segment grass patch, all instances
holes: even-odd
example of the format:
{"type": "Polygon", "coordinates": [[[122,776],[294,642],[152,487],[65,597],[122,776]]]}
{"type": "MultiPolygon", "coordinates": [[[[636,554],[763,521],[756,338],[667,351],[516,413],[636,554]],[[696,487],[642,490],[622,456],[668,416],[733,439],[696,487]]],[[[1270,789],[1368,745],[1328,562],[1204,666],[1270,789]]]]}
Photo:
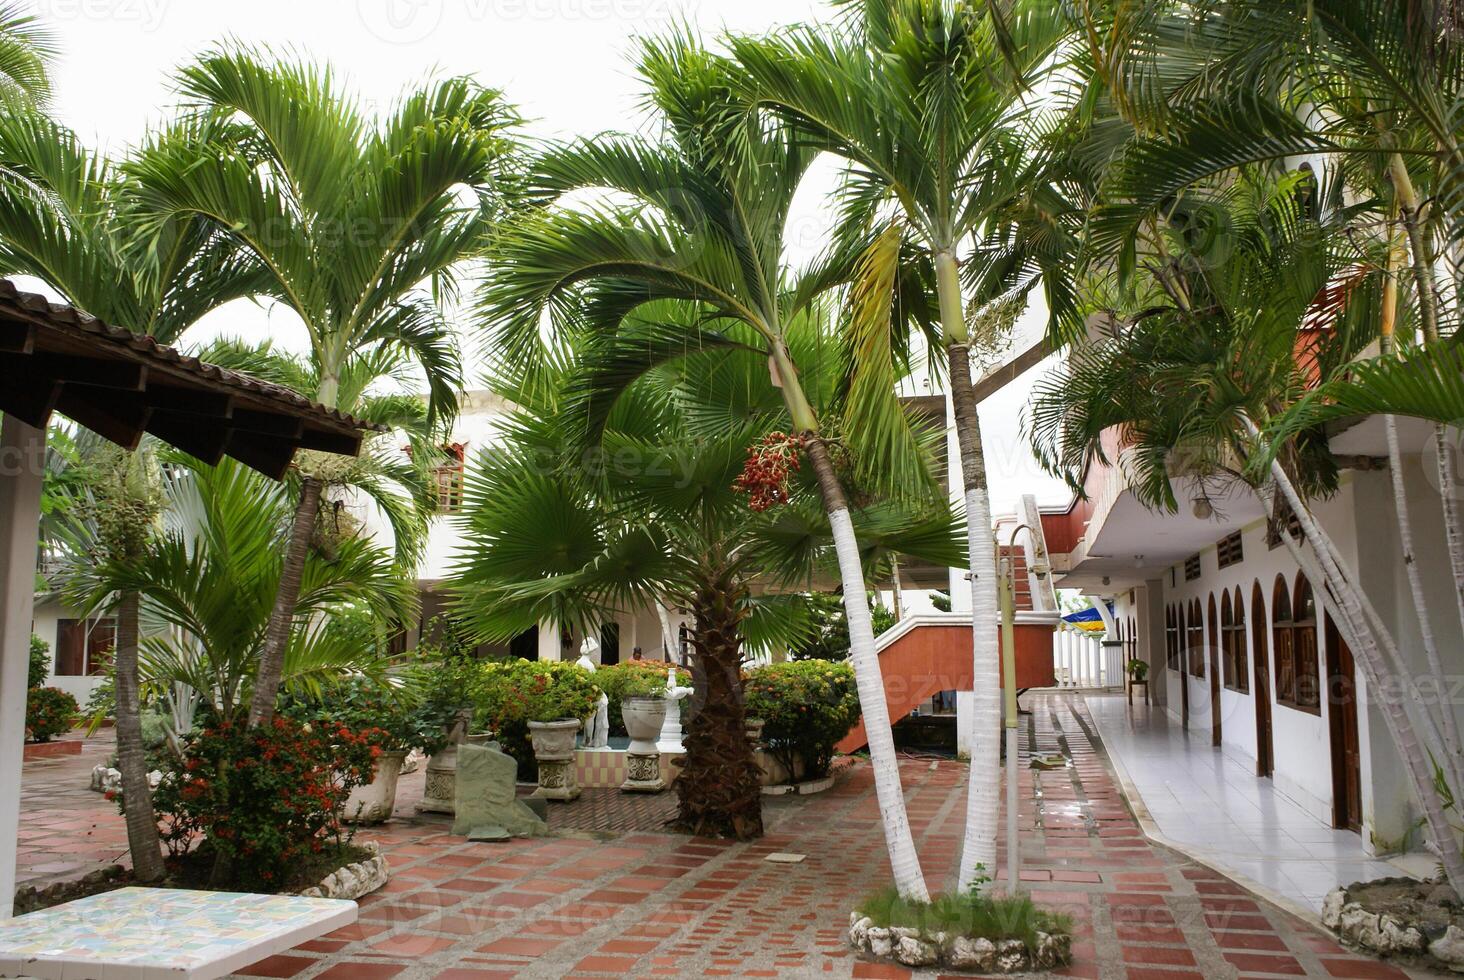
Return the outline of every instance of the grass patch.
{"type": "Polygon", "coordinates": [[[912,902],[901,898],[895,888],[888,887],[866,898],[858,907],[858,914],[869,918],[877,928],[900,927],[913,928],[928,936],[938,932],[997,941],[1011,939],[1022,940],[1030,951],[1036,948],[1038,932],[1056,935],[1071,934],[1072,922],[1068,916],[1037,907],[1028,896],[988,896],[976,894],[940,895],[928,902],[912,902]]]}

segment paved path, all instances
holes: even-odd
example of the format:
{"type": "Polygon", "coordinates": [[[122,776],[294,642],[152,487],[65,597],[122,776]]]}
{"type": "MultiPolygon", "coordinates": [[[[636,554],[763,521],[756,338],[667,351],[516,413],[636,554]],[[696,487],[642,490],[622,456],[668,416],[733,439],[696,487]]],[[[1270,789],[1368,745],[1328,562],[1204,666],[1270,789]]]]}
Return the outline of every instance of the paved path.
{"type": "MultiPolygon", "coordinates": [[[[889,880],[869,768],[854,766],[832,790],[812,798],[769,801],[766,838],[746,845],[634,830],[611,839],[555,838],[471,845],[446,834],[444,821],[393,821],[376,833],[394,869],[387,888],[363,900],[360,923],[258,964],[239,976],[322,977],[337,980],[496,980],[562,977],[906,977],[907,971],[856,961],[844,945],[848,911],[858,897],[889,880]],[[774,864],[765,860],[775,850],[807,854],[802,864],[774,864]]],[[[1347,953],[1312,928],[1175,852],[1149,844],[1128,812],[1094,740],[1086,707],[1064,695],[1034,695],[1021,764],[1032,751],[1065,753],[1072,762],[1066,769],[1022,774],[1023,879],[1039,901],[1068,911],[1078,923],[1077,961],[1066,975],[1138,980],[1256,976],[1402,977],[1393,967],[1347,953]]],[[[962,828],[966,768],[954,762],[907,759],[901,764],[910,815],[924,867],[933,886],[949,887],[962,828]]],[[[45,822],[46,815],[28,808],[27,824],[45,822]]]]}
{"type": "MultiPolygon", "coordinates": [[[[1277,791],[1271,779],[1263,779],[1201,737],[1188,736],[1159,709],[1144,705],[1128,706],[1123,696],[1088,696],[1085,700],[1107,753],[1138,795],[1161,836],[1222,870],[1243,877],[1318,915],[1326,893],[1339,885],[1405,873],[1398,865],[1367,855],[1359,834],[1332,828],[1277,791]]],[[[1430,869],[1436,861],[1426,856],[1423,866],[1430,869]]]]}

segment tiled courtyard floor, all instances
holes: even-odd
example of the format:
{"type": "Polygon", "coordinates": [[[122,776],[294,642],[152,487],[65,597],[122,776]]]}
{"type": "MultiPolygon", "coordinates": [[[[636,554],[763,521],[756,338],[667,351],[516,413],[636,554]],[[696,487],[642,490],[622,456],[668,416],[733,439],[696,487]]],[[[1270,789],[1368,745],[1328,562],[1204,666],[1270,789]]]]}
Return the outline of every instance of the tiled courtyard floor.
{"type": "MultiPolygon", "coordinates": [[[[563,977],[904,977],[909,972],[853,960],[843,940],[850,905],[889,877],[869,768],[855,765],[832,790],[818,796],[767,801],[767,837],[746,846],[648,831],[565,830],[566,837],[475,845],[447,835],[445,819],[395,820],[375,832],[394,869],[390,885],[362,901],[360,923],[258,964],[240,976],[486,980],[563,977]],[[769,863],[765,858],[776,850],[806,854],[802,864],[769,863]]],[[[1067,910],[1078,924],[1077,961],[1066,975],[1137,980],[1266,976],[1404,977],[1392,966],[1349,954],[1319,932],[1172,851],[1148,844],[1130,815],[1094,742],[1086,707],[1068,696],[1033,695],[1022,764],[1030,752],[1061,752],[1072,761],[1066,769],[1022,773],[1023,880],[1040,902],[1067,910]]],[[[955,865],[963,819],[965,767],[954,762],[911,759],[902,764],[909,811],[924,867],[933,887],[947,886],[955,865]]],[[[48,832],[25,840],[26,849],[52,839],[62,823],[121,825],[89,801],[91,816],[60,813],[27,790],[24,827],[48,832]]],[[[614,795],[600,795],[554,812],[553,826],[611,819],[614,795]]],[[[63,768],[79,779],[83,764],[75,760],[28,765],[25,779],[58,780],[63,768]]],[[[405,814],[421,785],[419,775],[405,778],[399,812],[405,814]]],[[[643,810],[631,822],[653,819],[643,810]]]]}

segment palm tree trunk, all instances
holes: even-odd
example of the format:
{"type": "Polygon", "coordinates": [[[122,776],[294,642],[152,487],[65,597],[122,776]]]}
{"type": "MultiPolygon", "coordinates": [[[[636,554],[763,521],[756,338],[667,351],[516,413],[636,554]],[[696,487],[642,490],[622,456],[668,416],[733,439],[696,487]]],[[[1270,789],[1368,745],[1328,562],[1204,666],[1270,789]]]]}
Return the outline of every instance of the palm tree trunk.
{"type": "Polygon", "coordinates": [[[165,875],[159,836],[148,779],[140,716],[139,645],[139,595],[135,592],[122,592],[118,602],[114,661],[115,677],[115,717],[118,763],[123,795],[124,815],[134,876],[140,883],[151,883],[161,880],[165,875]]]}
{"type": "Polygon", "coordinates": [[[293,520],[274,606],[269,621],[256,675],[249,716],[249,725],[256,726],[269,723],[273,718],[276,700],[282,678],[285,654],[292,626],[311,535],[314,529],[323,487],[318,477],[306,476],[302,481],[301,495],[293,520]]]}
{"type": "MultiPolygon", "coordinates": [[[[1432,778],[1432,769],[1404,706],[1392,692],[1396,675],[1380,651],[1377,636],[1361,603],[1358,591],[1339,563],[1335,546],[1313,519],[1279,461],[1272,460],[1271,474],[1298,520],[1304,536],[1318,557],[1325,582],[1342,614],[1344,627],[1351,636],[1358,663],[1362,668],[1373,700],[1379,705],[1414,790],[1424,811],[1424,820],[1449,884],[1457,894],[1464,894],[1464,854],[1457,844],[1432,778]]],[[[1295,546],[1283,529],[1282,536],[1290,549],[1295,546]]]]}
{"type": "Polygon", "coordinates": [[[880,813],[895,884],[900,895],[909,900],[928,901],[928,893],[910,829],[894,745],[882,673],[877,654],[862,562],[845,495],[817,426],[817,420],[784,343],[776,338],[771,346],[770,359],[776,383],[781,390],[791,418],[794,432],[804,437],[806,450],[812,464],[830,524],[838,562],[850,642],[850,659],[861,704],[880,813]]]}
{"type": "Polygon", "coordinates": [[[877,797],[896,887],[900,895],[908,900],[926,901],[929,897],[909,823],[898,766],[881,668],[879,663],[858,544],[844,494],[822,439],[816,432],[805,431],[806,447],[818,480],[831,528],[840,570],[844,604],[850,637],[850,657],[861,704],[877,797]]]}
{"type": "Polygon", "coordinates": [[[694,835],[754,839],[762,835],[760,770],[746,735],[745,712],[741,681],[741,624],[746,588],[724,570],[716,569],[702,582],[691,602],[696,624],[690,640],[696,654],[690,661],[700,704],[685,738],[686,753],[673,763],[682,767],[675,783],[679,813],[673,825],[694,835]]]}
{"type": "Polygon", "coordinates": [[[997,865],[997,833],[1000,816],[1000,776],[1001,700],[1000,651],[998,642],[999,600],[996,571],[997,558],[977,409],[971,383],[968,350],[964,345],[951,344],[948,349],[952,399],[957,438],[960,449],[968,541],[972,613],[973,698],[971,729],[968,733],[970,753],[965,832],[957,888],[964,893],[982,873],[994,879],[997,865]]]}
{"type": "Polygon", "coordinates": [[[987,877],[995,878],[1000,804],[1001,684],[998,633],[1000,618],[997,579],[997,551],[992,523],[977,403],[972,386],[968,342],[956,260],[951,251],[941,251],[935,258],[941,319],[947,347],[952,407],[960,456],[968,539],[969,575],[972,600],[972,641],[973,675],[971,727],[967,734],[970,753],[965,831],[957,888],[963,893],[985,872],[987,877]]]}

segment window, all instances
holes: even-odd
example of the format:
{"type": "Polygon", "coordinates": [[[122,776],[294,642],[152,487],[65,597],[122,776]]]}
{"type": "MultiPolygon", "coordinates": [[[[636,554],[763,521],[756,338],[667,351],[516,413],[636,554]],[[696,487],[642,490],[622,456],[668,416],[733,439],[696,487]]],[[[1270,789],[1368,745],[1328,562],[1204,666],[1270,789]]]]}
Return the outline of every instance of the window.
{"type": "Polygon", "coordinates": [[[1299,573],[1293,599],[1295,668],[1296,672],[1295,689],[1296,707],[1320,714],[1320,682],[1318,656],[1316,607],[1312,590],[1308,580],[1299,573]]]}
{"type": "Polygon", "coordinates": [[[1282,544],[1281,531],[1283,527],[1292,538],[1300,538],[1301,534],[1300,523],[1295,514],[1286,503],[1278,498],[1275,505],[1275,513],[1267,519],[1266,542],[1269,549],[1273,550],[1282,544]]]}
{"type": "Polygon", "coordinates": [[[1227,688],[1242,693],[1249,693],[1248,660],[1246,652],[1245,612],[1241,593],[1237,587],[1232,597],[1228,593],[1222,598],[1221,611],[1221,647],[1224,683],[1227,688]]]}
{"type": "Polygon", "coordinates": [[[1186,559],[1184,567],[1186,581],[1192,581],[1199,578],[1202,573],[1201,559],[1198,554],[1186,559]]]}
{"type": "Polygon", "coordinates": [[[1242,535],[1239,530],[1217,542],[1217,550],[1218,566],[1222,569],[1241,562],[1243,558],[1242,535]]]}
{"type": "Polygon", "coordinates": [[[1171,670],[1179,670],[1179,650],[1180,646],[1179,633],[1175,608],[1169,605],[1166,609],[1165,643],[1167,668],[1171,670]]]}
{"type": "Polygon", "coordinates": [[[1294,590],[1289,589],[1284,579],[1278,576],[1273,592],[1273,645],[1275,649],[1277,702],[1309,713],[1320,714],[1320,685],[1316,630],[1316,613],[1313,592],[1305,576],[1298,574],[1294,590]]]}
{"type": "Polygon", "coordinates": [[[113,617],[89,620],[58,619],[54,672],[58,676],[93,676],[102,674],[112,661],[111,652],[116,642],[116,626],[113,617]]]}
{"type": "Polygon", "coordinates": [[[454,443],[442,447],[447,460],[435,468],[434,475],[437,491],[438,510],[444,513],[455,513],[461,510],[463,500],[465,443],[454,443]]]}
{"type": "Polygon", "coordinates": [[[1189,610],[1188,635],[1189,673],[1196,678],[1204,678],[1206,672],[1205,661],[1204,617],[1200,602],[1198,598],[1191,601],[1189,610]]]}

